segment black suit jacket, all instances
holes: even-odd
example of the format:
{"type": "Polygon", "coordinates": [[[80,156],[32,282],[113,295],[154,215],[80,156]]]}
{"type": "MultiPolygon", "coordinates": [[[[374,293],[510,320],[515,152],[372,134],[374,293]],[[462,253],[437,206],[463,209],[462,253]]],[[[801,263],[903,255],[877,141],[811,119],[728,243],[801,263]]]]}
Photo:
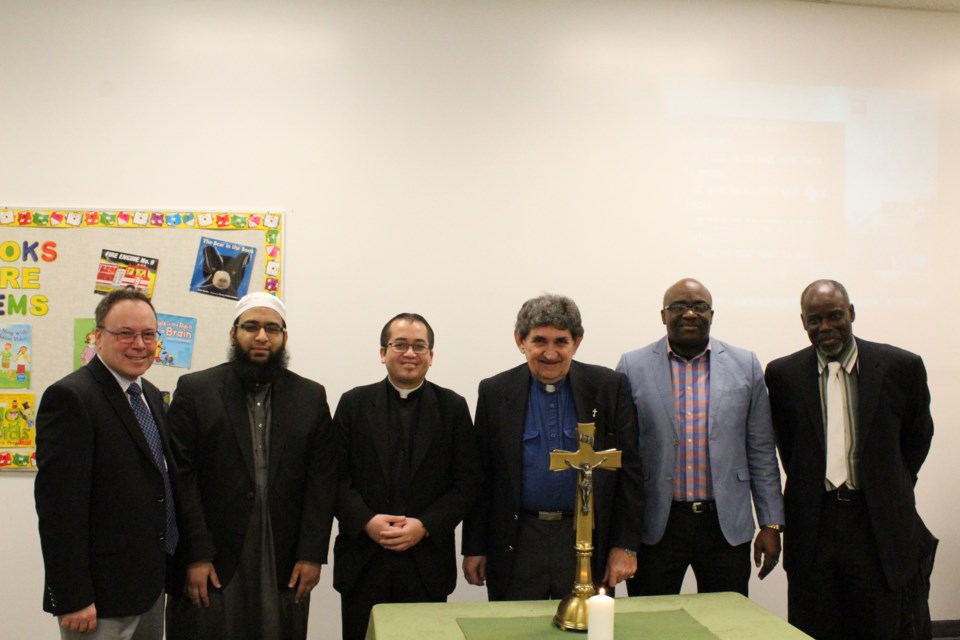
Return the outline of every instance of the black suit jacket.
{"type": "MultiPolygon", "coordinates": [[[[425,380],[417,420],[410,428],[411,454],[409,489],[406,513],[396,514],[420,519],[430,534],[409,550],[424,588],[435,598],[443,598],[454,590],[457,578],[455,530],[476,498],[480,482],[480,471],[475,434],[465,399],[453,392],[425,380]]],[[[335,542],[334,586],[340,593],[348,594],[360,585],[358,579],[380,548],[364,531],[365,524],[376,514],[387,513],[391,500],[391,465],[393,456],[388,444],[390,424],[388,405],[389,382],[385,381],[352,389],[341,398],[335,416],[340,462],[340,477],[337,512],[339,531],[335,542]]]]}
{"type": "MultiPolygon", "coordinates": [[[[165,549],[166,510],[163,478],[127,398],[113,374],[98,358],[45,389],[37,416],[37,471],[35,497],[45,569],[44,610],[62,616],[95,603],[98,617],[136,616],[148,610],[164,590],[167,556],[165,549]]],[[[166,427],[159,390],[143,378],[142,387],[167,449],[166,427]]]]}
{"type": "MultiPolygon", "coordinates": [[[[500,599],[511,578],[520,522],[522,438],[531,380],[529,366],[524,364],[480,382],[476,419],[485,479],[477,507],[465,519],[462,550],[464,555],[487,556],[487,592],[491,600],[500,599]]],[[[602,581],[609,549],[614,546],[635,550],[639,549],[644,498],[639,454],[637,415],[626,376],[607,368],[573,361],[568,377],[572,388],[579,423],[596,423],[596,450],[615,448],[622,451],[622,469],[617,471],[598,471],[593,475],[595,519],[592,565],[594,582],[602,581]]]]}
{"type": "MultiPolygon", "coordinates": [[[[212,561],[223,586],[227,585],[236,571],[255,498],[255,475],[246,392],[233,364],[224,364],[180,377],[168,416],[173,452],[178,465],[180,527],[182,552],[177,554],[181,565],[207,560],[212,561]]],[[[272,384],[270,403],[271,425],[269,446],[268,501],[274,545],[278,587],[285,589],[296,561],[326,563],[336,490],[336,457],[332,425],[324,387],[285,369],[272,384]]]]}
{"type": "MultiPolygon", "coordinates": [[[[896,347],[857,339],[859,404],[858,433],[862,449],[859,465],[859,482],[863,491],[882,566],[889,586],[895,589],[915,575],[923,527],[915,508],[914,488],[919,470],[930,448],[933,426],[929,408],[930,399],[925,368],[920,357],[896,347]]],[[[811,347],[769,363],[766,372],[774,426],[783,465],[786,472],[784,555],[785,568],[790,575],[804,576],[815,558],[824,485],[826,454],[816,350],[811,347]]]]}

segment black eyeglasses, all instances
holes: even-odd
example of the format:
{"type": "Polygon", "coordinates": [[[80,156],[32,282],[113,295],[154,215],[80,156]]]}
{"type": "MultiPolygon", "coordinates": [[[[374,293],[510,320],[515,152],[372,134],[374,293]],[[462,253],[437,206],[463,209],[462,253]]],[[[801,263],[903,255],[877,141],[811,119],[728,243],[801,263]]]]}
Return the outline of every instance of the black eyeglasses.
{"type": "Polygon", "coordinates": [[[691,310],[698,314],[704,314],[712,310],[712,307],[710,303],[702,302],[691,303],[679,302],[675,302],[664,307],[664,310],[671,313],[680,314],[686,313],[687,310],[691,310]]]}
{"type": "Polygon", "coordinates": [[[129,330],[122,330],[116,331],[100,326],[99,328],[115,337],[118,342],[122,344],[132,344],[136,339],[139,336],[145,344],[152,344],[156,342],[158,338],[158,331],[146,331],[136,332],[129,330]]]}
{"type": "Polygon", "coordinates": [[[415,354],[420,355],[426,354],[431,349],[427,344],[419,343],[410,343],[397,341],[399,342],[388,343],[388,345],[394,352],[401,353],[406,353],[409,349],[413,350],[415,354]]]}
{"type": "Polygon", "coordinates": [[[281,325],[274,323],[261,324],[261,323],[253,321],[245,321],[247,322],[237,323],[233,326],[242,330],[245,332],[256,335],[262,330],[266,332],[268,336],[277,337],[286,331],[286,328],[281,325]]]}

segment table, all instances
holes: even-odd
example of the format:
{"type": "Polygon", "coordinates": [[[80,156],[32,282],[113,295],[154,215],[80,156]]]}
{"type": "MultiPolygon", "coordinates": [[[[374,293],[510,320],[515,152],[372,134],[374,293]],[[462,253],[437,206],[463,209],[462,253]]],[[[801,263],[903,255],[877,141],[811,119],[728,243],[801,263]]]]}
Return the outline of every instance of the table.
{"type": "MultiPolygon", "coordinates": [[[[464,635],[457,622],[457,618],[509,618],[535,616],[554,616],[559,601],[527,601],[523,602],[478,602],[395,604],[381,604],[373,608],[366,640],[464,640],[464,635]]],[[[616,598],[616,614],[632,612],[650,612],[682,609],[721,640],[744,640],[753,638],[767,640],[789,640],[810,638],[780,618],[739,594],[733,593],[715,593],[627,598],[616,598]]],[[[572,640],[586,639],[586,633],[565,631],[553,627],[545,631],[542,637],[572,640]]],[[[506,634],[501,640],[510,640],[506,634]]]]}

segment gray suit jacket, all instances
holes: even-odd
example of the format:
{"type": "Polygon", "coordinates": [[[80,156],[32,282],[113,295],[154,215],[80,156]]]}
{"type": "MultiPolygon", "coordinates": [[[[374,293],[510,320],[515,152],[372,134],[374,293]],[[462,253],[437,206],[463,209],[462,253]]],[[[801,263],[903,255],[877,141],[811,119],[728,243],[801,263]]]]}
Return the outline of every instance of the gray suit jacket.
{"type": "MultiPolygon", "coordinates": [[[[712,480],[720,525],[727,542],[734,546],[751,541],[755,529],[751,509],[751,494],[760,524],[784,524],[784,511],[779,472],[768,397],[763,378],[763,371],[755,354],[710,338],[710,390],[708,410],[709,456],[712,480]]],[[[638,415],[640,448],[646,497],[642,537],[643,544],[656,544],[663,536],[673,498],[673,488],[679,431],[672,387],[667,340],[666,336],[657,342],[623,355],[616,369],[628,375],[638,415]]]]}

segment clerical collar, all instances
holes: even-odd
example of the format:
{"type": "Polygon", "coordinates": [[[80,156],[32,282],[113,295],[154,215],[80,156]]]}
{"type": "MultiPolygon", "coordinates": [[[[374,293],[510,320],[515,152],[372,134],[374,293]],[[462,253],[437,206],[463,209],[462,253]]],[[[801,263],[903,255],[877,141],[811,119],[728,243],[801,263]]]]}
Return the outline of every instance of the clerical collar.
{"type": "Polygon", "coordinates": [[[388,382],[392,388],[397,391],[401,399],[407,399],[410,395],[419,390],[423,387],[424,381],[423,381],[416,387],[412,389],[404,389],[396,386],[388,377],[388,382]]]}
{"type": "Polygon", "coordinates": [[[535,385],[542,393],[553,394],[562,388],[565,389],[569,387],[568,376],[559,381],[554,383],[544,383],[531,375],[533,385],[535,385]]]}

